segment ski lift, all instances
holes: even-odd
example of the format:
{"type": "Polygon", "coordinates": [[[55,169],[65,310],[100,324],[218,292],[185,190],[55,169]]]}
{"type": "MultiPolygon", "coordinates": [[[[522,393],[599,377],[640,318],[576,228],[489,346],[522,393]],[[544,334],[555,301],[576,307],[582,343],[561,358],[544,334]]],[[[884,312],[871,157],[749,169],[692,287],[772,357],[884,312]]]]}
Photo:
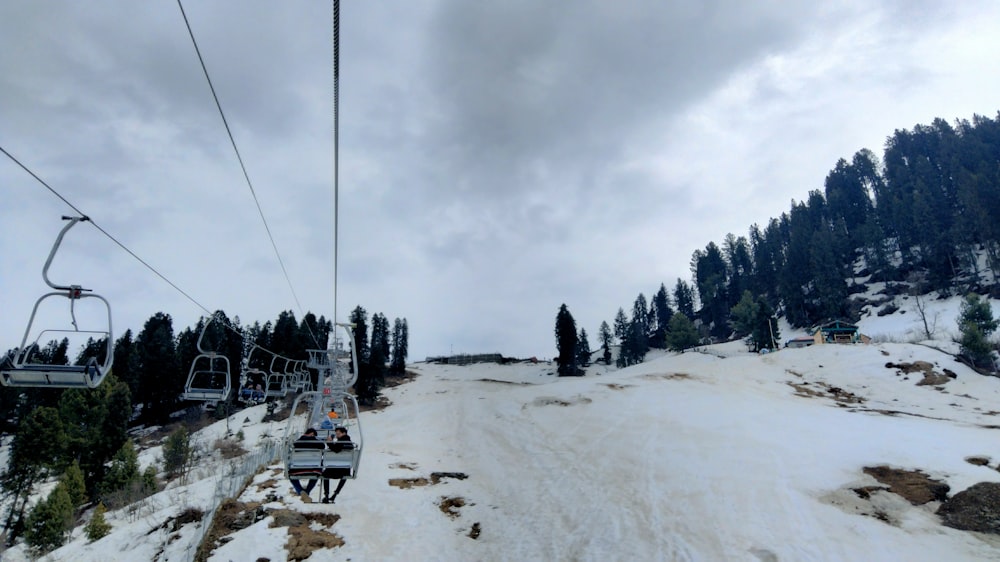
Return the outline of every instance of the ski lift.
{"type": "Polygon", "coordinates": [[[282,398],[288,393],[287,376],[283,373],[276,373],[272,372],[267,374],[265,387],[264,391],[265,395],[265,399],[276,398],[282,398]]]}
{"type": "Polygon", "coordinates": [[[305,392],[299,395],[293,403],[292,412],[297,412],[300,403],[308,403],[310,407],[307,417],[290,415],[284,438],[285,477],[297,479],[309,479],[356,478],[363,448],[363,437],[359,415],[360,411],[356,397],[346,390],[357,378],[357,362],[351,325],[338,323],[348,333],[352,351],[349,359],[353,370],[338,352],[335,339],[335,348],[330,350],[309,350],[308,367],[319,371],[321,386],[320,390],[305,392]],[[352,439],[352,443],[342,443],[337,451],[329,447],[317,449],[314,441],[304,443],[296,439],[308,428],[316,428],[321,443],[332,433],[334,429],[323,429],[321,422],[328,419],[329,412],[336,412],[335,425],[347,430],[352,439]]]}
{"type": "Polygon", "coordinates": [[[110,305],[106,299],[78,285],[55,285],[48,279],[48,270],[66,232],[80,221],[89,221],[88,217],[63,217],[61,219],[71,221],[63,227],[55,241],[42,270],[43,281],[55,290],[45,294],[36,301],[20,346],[4,359],[0,368],[0,381],[4,386],[19,387],[85,388],[96,388],[111,371],[114,352],[110,305]],[[93,334],[105,339],[102,360],[99,354],[85,358],[80,365],[54,365],[30,363],[31,356],[39,347],[39,343],[44,335],[54,333],[93,334]],[[39,306],[43,301],[54,296],[62,296],[69,299],[73,329],[47,329],[40,332],[33,343],[28,342],[39,306]],[[75,302],[84,298],[95,298],[103,302],[107,312],[107,330],[80,330],[76,323],[75,302]]]}
{"type": "Polygon", "coordinates": [[[242,402],[248,405],[255,405],[265,402],[265,394],[263,389],[267,376],[265,372],[261,370],[245,367],[241,375],[241,388],[237,399],[242,402]]]}
{"type": "Polygon", "coordinates": [[[199,353],[192,362],[184,390],[181,396],[182,400],[217,402],[226,400],[230,393],[232,388],[229,359],[224,354],[205,350],[202,346],[203,339],[211,322],[216,318],[213,314],[203,327],[197,343],[199,353]]]}

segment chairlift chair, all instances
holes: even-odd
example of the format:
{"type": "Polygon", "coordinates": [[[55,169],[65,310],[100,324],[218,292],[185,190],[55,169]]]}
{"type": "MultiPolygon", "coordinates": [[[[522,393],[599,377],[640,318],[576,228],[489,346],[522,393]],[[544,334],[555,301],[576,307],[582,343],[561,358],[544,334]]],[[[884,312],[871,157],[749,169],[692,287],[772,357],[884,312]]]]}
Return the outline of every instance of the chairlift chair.
{"type": "Polygon", "coordinates": [[[79,222],[90,220],[86,217],[63,217],[68,222],[58,234],[42,270],[43,281],[54,290],[45,294],[36,301],[19,347],[0,363],[0,381],[4,386],[19,387],[83,388],[96,388],[112,369],[114,350],[112,327],[111,306],[105,298],[77,285],[55,285],[48,277],[48,270],[67,231],[79,222]],[[103,361],[99,355],[88,357],[78,365],[48,365],[29,362],[44,335],[53,333],[78,334],[94,334],[105,339],[103,361]],[[28,342],[40,304],[54,295],[69,298],[73,329],[43,329],[32,343],[28,342]],[[75,302],[85,298],[94,298],[102,301],[107,312],[107,330],[80,330],[76,323],[75,302]]]}
{"type": "Polygon", "coordinates": [[[287,384],[287,376],[283,373],[276,373],[272,372],[267,374],[266,379],[266,383],[264,389],[265,399],[278,398],[284,397],[288,393],[287,384]]]}
{"type": "Polygon", "coordinates": [[[199,353],[192,362],[181,400],[215,402],[226,401],[232,389],[229,359],[224,354],[205,350],[202,345],[204,337],[208,327],[215,318],[214,314],[203,327],[196,345],[199,353]]]}
{"type": "MultiPolygon", "coordinates": [[[[293,403],[292,412],[297,412],[300,403],[310,403],[311,407],[307,416],[290,416],[286,428],[284,439],[285,476],[289,478],[306,479],[333,478],[357,478],[364,441],[359,415],[360,411],[356,397],[347,392],[347,386],[342,385],[350,379],[345,362],[333,360],[336,355],[332,350],[309,350],[308,367],[318,369],[322,388],[300,394],[293,403]],[[307,427],[318,428],[331,409],[337,412],[336,424],[346,429],[352,440],[351,444],[338,451],[327,449],[319,450],[297,439],[307,427]]],[[[337,324],[345,329],[351,336],[349,340],[353,351],[353,337],[350,324],[337,324]]],[[[356,354],[352,353],[351,357],[355,374],[357,370],[356,354]]],[[[321,440],[326,439],[323,433],[321,440]]]]}
{"type": "Polygon", "coordinates": [[[261,403],[265,401],[265,394],[263,387],[266,381],[266,373],[258,369],[249,368],[245,368],[241,376],[241,388],[237,399],[242,402],[248,405],[253,405],[261,403]],[[257,385],[261,385],[261,389],[257,390],[257,385]]]}

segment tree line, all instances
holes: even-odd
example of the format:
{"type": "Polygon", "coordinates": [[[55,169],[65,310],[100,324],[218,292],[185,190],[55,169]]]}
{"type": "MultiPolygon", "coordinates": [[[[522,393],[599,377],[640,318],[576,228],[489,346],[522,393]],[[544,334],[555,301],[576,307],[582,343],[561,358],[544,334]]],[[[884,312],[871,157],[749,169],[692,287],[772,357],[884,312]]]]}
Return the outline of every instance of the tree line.
{"type": "MultiPolygon", "coordinates": [[[[881,159],[870,149],[861,149],[849,160],[840,158],[825,177],[823,190],[811,190],[804,201],[792,201],[789,211],[760,225],[751,225],[746,236],[727,234],[721,244],[712,242],[693,252],[690,264],[693,284],[678,279],[670,295],[662,284],[650,303],[640,293],[628,314],[620,307],[611,325],[603,321],[599,330],[601,354],[597,359],[610,364],[612,346],[618,345],[617,365],[625,366],[639,362],[650,348],[683,349],[705,341],[746,338],[752,351],[774,347],[780,340],[775,317],[783,315],[792,327],[810,327],[831,319],[844,318],[856,321],[864,304],[849,297],[865,290],[863,282],[907,285],[921,295],[934,290],[941,294],[1000,293],[996,281],[1000,276],[1000,210],[1000,112],[995,119],[974,114],[971,120],[959,119],[952,125],[940,118],[911,130],[897,129],[886,140],[881,159]]],[[[569,374],[592,360],[583,330],[578,331],[565,303],[556,316],[556,339],[560,374],[569,374]]]]}
{"type": "Polygon", "coordinates": [[[746,236],[727,235],[720,246],[713,242],[692,254],[691,269],[700,306],[698,318],[709,336],[726,339],[734,333],[733,309],[747,294],[784,316],[793,327],[808,327],[832,318],[857,319],[860,307],[848,297],[865,289],[854,279],[915,284],[922,293],[933,291],[948,294],[995,290],[993,279],[1000,277],[1000,226],[994,219],[1000,212],[1000,113],[996,119],[976,115],[951,125],[939,118],[911,130],[899,129],[887,138],[881,161],[872,150],[861,149],[849,160],[839,159],[825,178],[823,190],[811,190],[804,202],[792,201],[790,210],[763,226],[752,224],[746,236]],[[980,254],[987,256],[984,265],[977,259],[980,254]]]}

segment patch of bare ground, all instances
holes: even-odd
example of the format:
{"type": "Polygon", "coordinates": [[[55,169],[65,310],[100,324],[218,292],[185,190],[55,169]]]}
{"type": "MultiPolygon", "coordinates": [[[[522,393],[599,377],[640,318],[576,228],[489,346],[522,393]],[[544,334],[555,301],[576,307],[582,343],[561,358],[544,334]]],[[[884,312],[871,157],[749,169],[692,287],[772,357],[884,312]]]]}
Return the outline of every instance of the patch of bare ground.
{"type": "Polygon", "coordinates": [[[385,409],[392,405],[392,403],[388,398],[383,395],[379,395],[373,404],[359,404],[359,408],[360,412],[377,412],[385,409]]]}
{"type": "Polygon", "coordinates": [[[315,551],[320,549],[340,547],[344,544],[342,537],[327,530],[340,520],[340,515],[331,513],[304,513],[287,509],[269,509],[257,502],[242,502],[232,499],[227,499],[219,507],[209,530],[199,547],[194,558],[195,562],[206,562],[214,550],[230,541],[232,533],[245,529],[269,516],[274,518],[269,527],[288,527],[289,538],[287,545],[289,553],[288,560],[305,560],[315,551]],[[317,523],[325,529],[315,530],[313,523],[317,523]]]}
{"type": "Polygon", "coordinates": [[[459,508],[466,506],[466,500],[461,497],[442,497],[442,498],[438,505],[440,510],[451,519],[457,519],[460,515],[459,508]]]}
{"type": "Polygon", "coordinates": [[[257,484],[258,491],[262,492],[267,489],[272,489],[277,487],[278,482],[275,478],[271,478],[257,484]]]}
{"type": "Polygon", "coordinates": [[[389,465],[390,468],[396,468],[410,470],[416,470],[417,467],[417,463],[409,462],[400,462],[389,465]]]}
{"type": "Polygon", "coordinates": [[[429,485],[430,483],[429,479],[422,477],[417,478],[392,478],[388,480],[389,485],[402,489],[410,489],[414,487],[420,487],[429,485]]]}
{"type": "Polygon", "coordinates": [[[604,385],[614,390],[623,390],[627,388],[629,388],[633,385],[627,385],[613,383],[609,383],[604,385]]]}
{"type": "Polygon", "coordinates": [[[923,375],[922,379],[916,383],[919,386],[940,386],[945,384],[951,380],[957,378],[957,374],[948,369],[943,369],[943,373],[937,373],[934,369],[934,365],[925,361],[916,361],[911,363],[903,362],[899,363],[887,362],[884,367],[897,370],[897,376],[907,375],[913,373],[918,373],[923,375]]]}
{"type": "Polygon", "coordinates": [[[693,378],[690,374],[684,373],[665,373],[661,374],[651,374],[643,375],[643,378],[649,379],[662,380],[684,380],[693,378]]]}
{"type": "Polygon", "coordinates": [[[324,513],[304,513],[292,510],[282,509],[268,513],[275,519],[268,527],[287,527],[289,536],[286,545],[289,554],[287,560],[301,561],[310,558],[315,551],[322,549],[331,549],[345,545],[342,537],[328,530],[341,518],[338,514],[324,513]],[[314,529],[312,523],[317,523],[325,528],[318,530],[314,529]]]}
{"type": "Polygon", "coordinates": [[[419,487],[438,484],[446,478],[462,480],[469,478],[467,474],[460,472],[432,472],[429,478],[424,477],[410,478],[393,478],[388,481],[389,485],[403,489],[409,489],[415,487],[419,487]]]}
{"type": "Polygon", "coordinates": [[[990,458],[983,456],[971,456],[965,458],[965,461],[972,465],[979,466],[989,466],[990,458]]]}
{"type": "Polygon", "coordinates": [[[886,466],[878,466],[874,467],[864,467],[863,471],[873,477],[881,483],[887,486],[889,491],[902,497],[914,505],[921,505],[934,501],[942,501],[946,499],[950,488],[946,483],[931,478],[920,470],[911,470],[897,469],[886,466]]]}
{"type": "MultiPolygon", "coordinates": [[[[159,530],[164,530],[171,533],[175,533],[186,524],[200,522],[204,516],[204,512],[196,508],[187,508],[175,517],[171,517],[167,519],[160,525],[150,530],[147,535],[159,530]]],[[[169,541],[175,540],[177,537],[172,537],[169,541]]]]}
{"type": "Polygon", "coordinates": [[[223,458],[227,460],[239,457],[244,455],[248,452],[239,442],[228,439],[217,439],[213,444],[213,449],[218,450],[223,458]]]}
{"type": "Polygon", "coordinates": [[[478,539],[481,533],[481,526],[479,522],[474,522],[467,536],[473,539],[478,539]]]}
{"type": "Polygon", "coordinates": [[[865,399],[850,392],[837,387],[831,386],[823,382],[812,383],[804,382],[799,383],[791,382],[786,383],[795,389],[795,395],[803,397],[831,398],[840,405],[859,404],[863,404],[865,399]]]}
{"type": "Polygon", "coordinates": [[[266,517],[266,510],[257,502],[244,503],[230,498],[223,501],[217,509],[213,520],[209,529],[198,548],[194,557],[195,562],[205,562],[216,548],[232,540],[227,536],[233,533],[246,528],[266,517]]]}
{"type": "Polygon", "coordinates": [[[483,378],[479,379],[476,379],[480,382],[485,382],[502,384],[513,385],[522,385],[527,386],[532,384],[532,383],[521,381],[507,381],[495,379],[487,378],[483,378]]]}
{"type": "Polygon", "coordinates": [[[554,405],[566,407],[576,404],[588,404],[592,402],[592,399],[584,396],[579,396],[571,400],[566,400],[553,397],[538,397],[529,404],[525,404],[522,408],[526,408],[528,405],[539,407],[554,405]]]}

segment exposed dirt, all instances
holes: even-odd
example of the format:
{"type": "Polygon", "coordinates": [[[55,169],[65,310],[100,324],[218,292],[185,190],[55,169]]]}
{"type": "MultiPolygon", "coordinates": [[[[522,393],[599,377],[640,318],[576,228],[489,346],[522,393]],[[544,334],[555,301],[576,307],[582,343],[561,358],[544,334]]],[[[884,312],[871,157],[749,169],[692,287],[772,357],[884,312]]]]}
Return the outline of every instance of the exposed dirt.
{"type": "Polygon", "coordinates": [[[911,470],[897,469],[886,466],[877,466],[875,467],[864,467],[863,471],[873,477],[881,483],[887,486],[889,491],[903,497],[913,505],[921,505],[934,501],[945,501],[950,488],[946,483],[932,479],[926,474],[919,470],[911,470]]]}
{"type": "Polygon", "coordinates": [[[430,485],[430,480],[426,478],[420,477],[418,478],[393,478],[388,480],[389,485],[402,489],[410,489],[414,487],[420,487],[430,485]]]}
{"type": "Polygon", "coordinates": [[[802,383],[788,382],[787,384],[796,390],[795,395],[803,397],[830,398],[841,405],[862,404],[867,400],[861,397],[837,387],[831,386],[824,382],[820,381],[815,383],[801,382],[802,383]]]}
{"type": "Polygon", "coordinates": [[[459,472],[432,472],[429,478],[425,477],[409,478],[397,478],[389,479],[388,483],[392,486],[403,489],[409,489],[415,487],[419,487],[438,484],[443,480],[447,478],[462,480],[469,478],[467,474],[459,472]]]}
{"type": "Polygon", "coordinates": [[[168,518],[161,525],[150,530],[147,535],[159,530],[167,530],[172,533],[176,533],[182,527],[186,524],[200,522],[204,516],[204,512],[196,508],[188,508],[176,516],[168,518]]]}
{"type": "Polygon", "coordinates": [[[230,498],[223,501],[216,512],[210,528],[199,546],[194,558],[195,562],[205,562],[216,548],[227,542],[224,538],[231,533],[244,529],[262,519],[266,516],[260,504],[255,502],[245,503],[230,498]]]}
{"type": "Polygon", "coordinates": [[[339,514],[323,513],[303,513],[292,510],[275,510],[270,513],[275,519],[268,527],[288,527],[288,537],[287,547],[289,552],[288,560],[302,561],[309,558],[316,550],[340,547],[345,544],[342,537],[327,530],[340,520],[339,514]],[[315,530],[311,527],[314,522],[320,524],[325,529],[315,530]]]}
{"type": "Polygon", "coordinates": [[[477,380],[480,382],[485,382],[502,384],[509,385],[514,385],[529,386],[533,383],[526,382],[508,381],[486,378],[482,378],[477,380]]]}
{"type": "Polygon", "coordinates": [[[887,362],[884,367],[897,370],[897,376],[915,373],[919,373],[923,375],[922,379],[916,383],[919,386],[941,386],[953,379],[957,378],[957,374],[948,369],[943,369],[943,373],[939,373],[934,370],[934,365],[925,361],[917,361],[910,363],[903,362],[899,363],[887,362]]]}
{"type": "Polygon", "coordinates": [[[451,519],[457,519],[460,515],[459,508],[466,506],[466,500],[461,497],[443,497],[438,505],[440,510],[451,519]]]}
{"type": "Polygon", "coordinates": [[[613,383],[609,383],[604,385],[614,390],[623,390],[627,388],[629,388],[633,385],[627,385],[613,383]]]}
{"type": "Polygon", "coordinates": [[[544,406],[556,405],[566,407],[576,404],[589,404],[593,400],[582,395],[571,400],[565,400],[553,397],[538,397],[529,404],[525,404],[524,407],[531,406],[543,407],[544,406]]]}
{"type": "Polygon", "coordinates": [[[273,517],[270,527],[287,527],[289,536],[287,545],[289,553],[288,560],[304,560],[310,557],[315,550],[338,547],[344,544],[342,537],[327,530],[340,520],[340,515],[331,513],[305,513],[288,509],[269,509],[256,502],[240,502],[229,498],[222,503],[217,511],[211,527],[199,547],[195,557],[195,562],[203,562],[209,558],[214,550],[229,541],[228,535],[247,528],[268,517],[273,517]],[[318,530],[313,529],[315,522],[325,528],[318,530]]]}
{"type": "Polygon", "coordinates": [[[681,380],[690,379],[694,378],[689,374],[685,373],[665,373],[663,374],[647,374],[642,377],[648,379],[669,380],[681,380]]]}

